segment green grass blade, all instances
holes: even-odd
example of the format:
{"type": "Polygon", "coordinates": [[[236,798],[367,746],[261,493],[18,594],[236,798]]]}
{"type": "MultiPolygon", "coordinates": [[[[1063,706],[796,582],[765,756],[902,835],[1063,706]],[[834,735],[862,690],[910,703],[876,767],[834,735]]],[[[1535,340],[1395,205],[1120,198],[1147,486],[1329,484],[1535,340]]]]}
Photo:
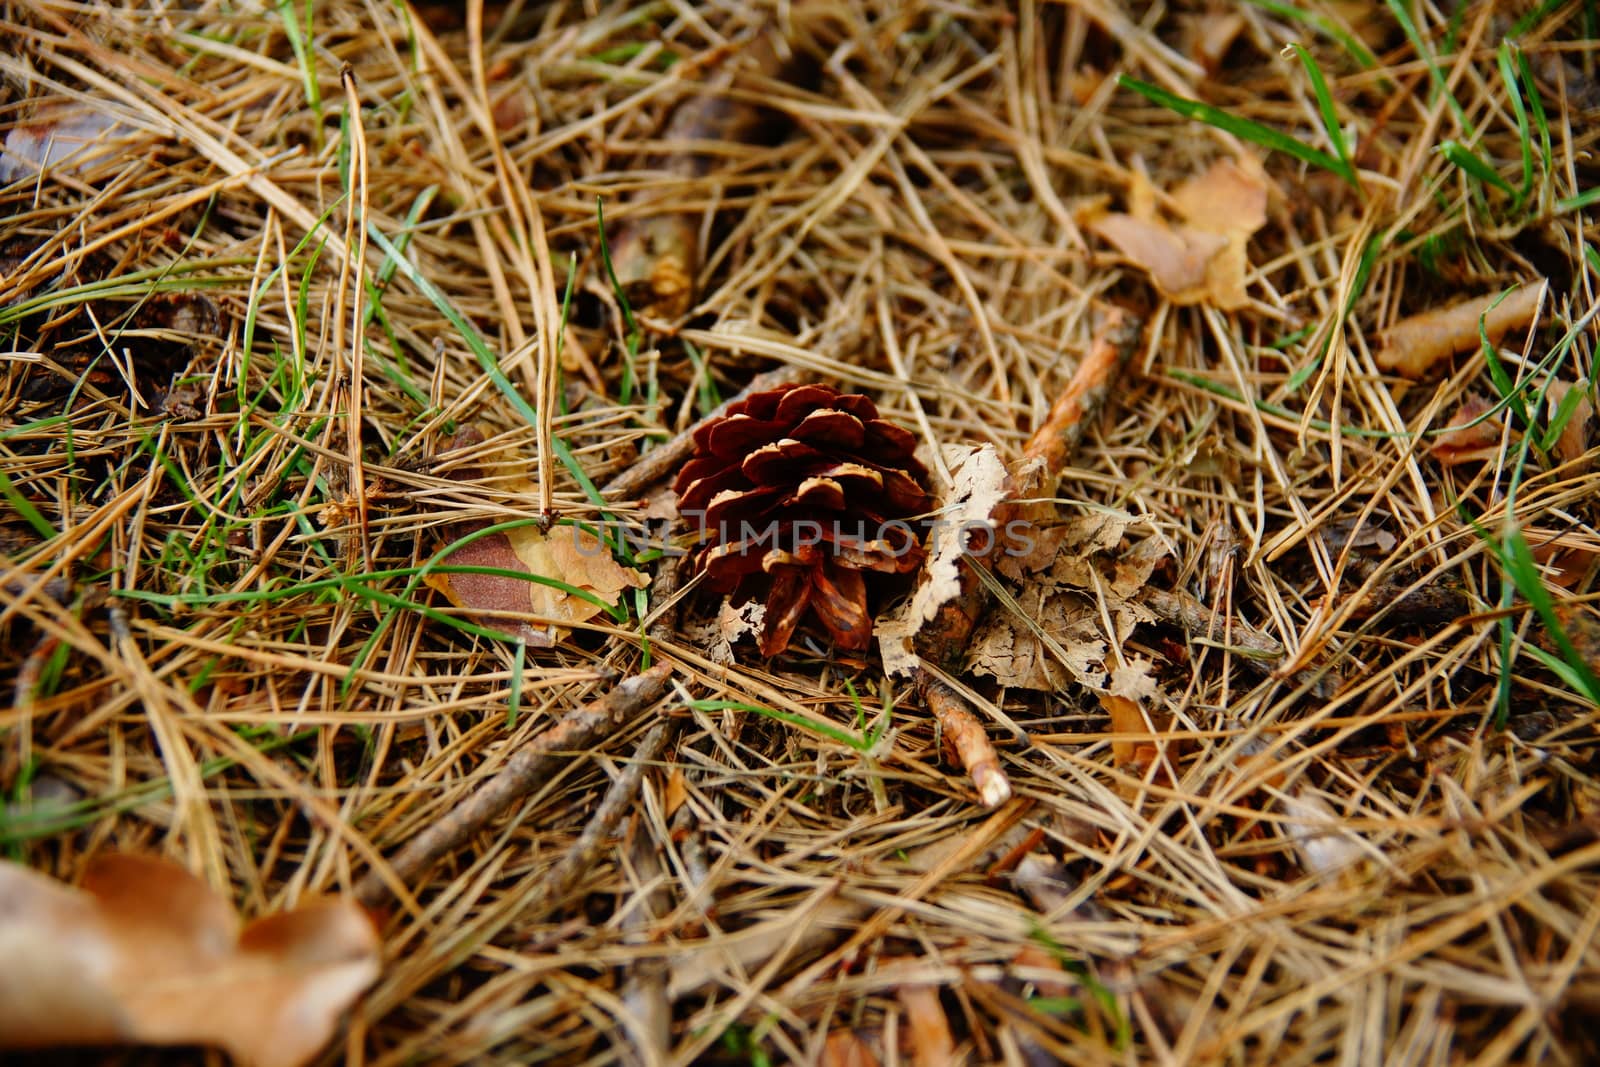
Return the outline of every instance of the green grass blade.
{"type": "Polygon", "coordinates": [[[871,745],[842,728],[830,723],[800,714],[737,701],[708,699],[689,702],[687,707],[701,711],[740,710],[756,714],[824,736],[855,751],[864,753],[870,751],[871,745]]]}
{"type": "Polygon", "coordinates": [[[1311,165],[1339,176],[1354,187],[1360,188],[1353,168],[1334,156],[1308,145],[1281,131],[1235,115],[1203,102],[1180,96],[1126,75],[1119,75],[1119,84],[1184,117],[1216,127],[1269,150],[1282,152],[1311,165]]]}
{"type": "Polygon", "coordinates": [[[1310,54],[1300,44],[1292,44],[1292,48],[1302,65],[1311,83],[1313,94],[1316,99],[1327,137],[1345,171],[1353,173],[1353,168],[1346,139],[1337,114],[1337,109],[1329,87],[1322,72],[1310,54]]]}
{"type": "Polygon", "coordinates": [[[1514,198],[1517,196],[1516,190],[1485,161],[1470,149],[1454,140],[1446,140],[1438,146],[1437,151],[1460,170],[1482,183],[1491,185],[1514,198]]]}
{"type": "Polygon", "coordinates": [[[1402,0],[1386,0],[1388,7],[1399,23],[1417,55],[1424,63],[1435,90],[1446,102],[1456,120],[1463,135],[1470,139],[1475,133],[1460,104],[1450,91],[1436,57],[1424,39],[1402,0]]]}
{"type": "Polygon", "coordinates": [[[1360,40],[1331,20],[1318,14],[1307,12],[1276,0],[1246,0],[1252,5],[1280,17],[1310,26],[1328,38],[1338,42],[1363,68],[1372,69],[1380,65],[1378,59],[1360,40]]]}

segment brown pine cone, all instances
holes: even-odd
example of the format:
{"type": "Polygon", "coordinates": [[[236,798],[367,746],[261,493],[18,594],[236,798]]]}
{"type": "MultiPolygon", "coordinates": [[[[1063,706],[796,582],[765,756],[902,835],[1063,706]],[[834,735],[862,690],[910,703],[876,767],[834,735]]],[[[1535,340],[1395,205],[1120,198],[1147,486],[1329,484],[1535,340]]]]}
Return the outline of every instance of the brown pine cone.
{"type": "Polygon", "coordinates": [[[741,601],[760,599],[766,604],[757,641],[763,657],[783,652],[809,609],[842,650],[866,649],[873,631],[864,572],[902,575],[918,569],[924,554],[913,518],[929,507],[925,468],[913,455],[917,439],[911,432],[880,419],[875,404],[863,394],[843,394],[823,384],[790,385],[752,395],[695,432],[695,454],[675,480],[681,511],[700,535],[694,564],[706,573],[709,588],[741,601]]]}

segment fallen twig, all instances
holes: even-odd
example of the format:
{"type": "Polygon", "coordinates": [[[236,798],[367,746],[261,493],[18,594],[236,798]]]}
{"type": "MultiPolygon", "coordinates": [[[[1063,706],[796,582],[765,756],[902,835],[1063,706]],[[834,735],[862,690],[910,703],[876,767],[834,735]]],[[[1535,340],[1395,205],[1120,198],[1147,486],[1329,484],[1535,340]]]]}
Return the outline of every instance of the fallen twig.
{"type": "Polygon", "coordinates": [[[564,895],[588,866],[594,862],[602,846],[615,830],[622,817],[632,805],[644,773],[660,754],[672,731],[670,721],[661,721],[651,728],[640,742],[622,775],[614,781],[578,839],[548,873],[540,888],[539,901],[550,901],[564,895]]]}
{"type": "MultiPolygon", "coordinates": [[[[990,520],[995,528],[1004,528],[1011,520],[1043,517],[1054,510],[1051,499],[1069,454],[1081,438],[1085,421],[1099,411],[1115,374],[1131,354],[1142,333],[1142,321],[1114,308],[1098,330],[1092,346],[1046,418],[1024,448],[1023,459],[1009,474],[1006,499],[994,508],[990,520]]],[[[1011,786],[981,724],[957,694],[924,667],[915,672],[918,692],[939,720],[985,804],[994,808],[1011,796],[1011,786]]],[[[920,661],[953,670],[967,651],[972,635],[988,607],[989,595],[972,559],[962,559],[959,593],[941,605],[933,619],[916,634],[913,644],[920,661]]]]}
{"type": "MultiPolygon", "coordinates": [[[[1241,663],[1259,675],[1269,677],[1284,663],[1288,652],[1280,642],[1239,619],[1227,619],[1186,593],[1146,587],[1138,596],[1138,602],[1163,621],[1217,641],[1226,639],[1229,649],[1237,654],[1241,663]]],[[[1291,674],[1288,680],[1298,685],[1308,684],[1313,695],[1324,698],[1333,695],[1342,680],[1333,670],[1308,668],[1291,674]]]]}
{"type": "MultiPolygon", "coordinates": [[[[463,844],[506,808],[544,783],[553,772],[561,753],[585,750],[612,732],[618,723],[655,702],[665,692],[672,667],[663,663],[623,681],[605,695],[576,708],[509,759],[506,765],[459,806],[411,840],[389,864],[398,880],[409,881],[445,853],[463,844]]],[[[363,902],[372,906],[385,901],[391,890],[374,872],[368,872],[357,885],[356,895],[363,902]]]]}
{"type": "Polygon", "coordinates": [[[980,723],[953,689],[926,670],[919,670],[918,683],[919,692],[938,721],[946,739],[953,747],[960,761],[967,771],[984,804],[992,809],[1012,796],[1009,781],[999,762],[998,756],[980,723]]]}

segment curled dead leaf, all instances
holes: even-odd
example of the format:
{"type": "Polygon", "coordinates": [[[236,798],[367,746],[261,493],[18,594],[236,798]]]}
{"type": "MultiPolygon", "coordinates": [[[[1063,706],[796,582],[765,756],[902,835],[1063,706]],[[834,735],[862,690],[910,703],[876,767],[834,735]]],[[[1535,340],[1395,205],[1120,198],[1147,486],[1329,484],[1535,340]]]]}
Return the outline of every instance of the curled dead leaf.
{"type": "Polygon", "coordinates": [[[1498,452],[1502,437],[1503,423],[1497,414],[1493,414],[1494,405],[1481,397],[1471,396],[1464,400],[1446,428],[1435,440],[1429,451],[1446,466],[1478,460],[1493,459],[1498,452]]]}
{"type": "Polygon", "coordinates": [[[293,1067],[308,1062],[332,1036],[344,1011],[380,974],[379,937],[366,913],[355,903],[328,899],[259,919],[242,928],[229,904],[183,868],[153,857],[109,854],[92,861],[80,888],[72,888],[20,865],[0,862],[0,1037],[0,1048],[30,1049],[91,1044],[205,1045],[223,1048],[240,1062],[261,1067],[293,1067]]]}
{"type": "Polygon", "coordinates": [[[947,446],[944,458],[955,482],[943,498],[937,516],[939,523],[930,539],[922,579],[911,599],[896,613],[881,618],[873,631],[879,642],[884,668],[891,676],[912,674],[917,665],[917,657],[910,647],[913,637],[938,614],[941,607],[962,594],[961,565],[970,526],[987,524],[995,508],[1007,495],[1007,468],[992,445],[980,447],[947,446]]]}
{"type": "Polygon", "coordinates": [[[1480,344],[1479,322],[1492,345],[1510,331],[1527,326],[1533,321],[1545,290],[1545,283],[1540,280],[1522,286],[1504,297],[1498,292],[1475,297],[1403,319],[1382,332],[1383,346],[1375,358],[1380,367],[1410,378],[1419,377],[1436,363],[1457,353],[1475,350],[1480,344]]]}

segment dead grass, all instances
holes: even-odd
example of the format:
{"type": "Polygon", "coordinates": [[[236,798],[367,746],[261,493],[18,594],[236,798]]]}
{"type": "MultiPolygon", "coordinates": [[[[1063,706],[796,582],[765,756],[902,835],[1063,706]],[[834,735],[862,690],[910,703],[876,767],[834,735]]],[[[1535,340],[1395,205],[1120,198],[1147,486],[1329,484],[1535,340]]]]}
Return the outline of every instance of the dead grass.
{"type": "MultiPolygon", "coordinates": [[[[1103,632],[1105,666],[1150,663],[1163,743],[1124,763],[1096,694],[1077,684],[1041,694],[968,677],[1017,798],[986,813],[905,684],[817,649],[719,667],[678,630],[649,649],[677,667],[672,697],[629,721],[402,893],[384,918],[388,966],[330,1057],[362,1062],[815,1062],[829,1034],[849,1030],[887,1061],[940,1047],[919,988],[936,987],[951,1039],[967,1062],[1584,1062],[1597,1055],[1590,1019],[1600,988],[1595,707],[1537,656],[1561,656],[1496,550],[1520,528],[1577,655],[1592,666],[1597,534],[1590,451],[1531,450],[1509,412],[1482,459],[1447,464],[1431,443],[1469,396],[1498,399],[1489,362],[1469,351],[1417,382],[1383,374],[1373,359],[1385,328],[1413,313],[1543,276],[1551,285],[1536,325],[1501,341],[1503,369],[1528,392],[1592,379],[1595,229],[1596,53],[1580,3],[1546,10],[1519,38],[1547,118],[1550,155],[1522,205],[1437,151],[1454,139],[1519,186],[1523,142],[1495,50],[1528,5],[1410,6],[1429,58],[1376,5],[1310,4],[1377,54],[1368,71],[1331,36],[1242,4],[1238,37],[1211,75],[1194,56],[1202,6],[832,4],[834,47],[807,86],[771,81],[768,96],[792,127],[772,145],[724,145],[707,174],[664,173],[658,134],[670,109],[734,62],[766,15],[734,4],[516,4],[436,33],[383,2],[317,4],[309,36],[290,26],[301,5],[38,3],[4,4],[3,118],[21,127],[60,102],[114,113],[129,144],[98,163],[8,185],[0,213],[4,526],[2,835],[13,857],[69,879],[96,850],[144,848],[180,858],[253,914],[351,886],[462,800],[553,720],[640,668],[640,623],[592,625],[522,664],[413,579],[459,521],[601,514],[555,453],[558,440],[597,485],[694,419],[709,379],[723,397],[777,364],[870,392],[931,446],[991,443],[1013,460],[1113,305],[1149,315],[1147,339],[1060,486],[1066,517],[1114,509],[1169,551],[1149,581],[1194,595],[1218,620],[1212,636],[1157,622],[1103,632]],[[1265,160],[1270,218],[1250,244],[1247,307],[1173,306],[1081,222],[1245,152],[1265,160]],[[598,271],[597,198],[611,230],[664,198],[694,216],[705,252],[699,301],[685,323],[645,320],[631,403],[618,405],[627,333],[598,271]],[[1326,73],[1366,191],[1153,105],[1114,81],[1123,72],[1328,148],[1311,82],[1283,46],[1300,40],[1326,73]],[[665,715],[677,733],[628,815],[563,894],[542,889],[651,725],[665,715]],[[705,700],[783,707],[860,731],[888,706],[889,738],[868,752],[705,700]],[[469,422],[532,468],[464,478],[440,453],[469,422]],[[1226,627],[1250,624],[1288,650],[1273,672],[1251,671],[1226,627]],[[462,324],[480,334],[508,385],[498,389],[462,324]],[[563,332],[562,296],[573,265],[581,282],[563,332]],[[1430,57],[1460,110],[1431,88],[1430,57]]],[[[709,610],[692,594],[680,602],[686,627],[709,610]]]]}

